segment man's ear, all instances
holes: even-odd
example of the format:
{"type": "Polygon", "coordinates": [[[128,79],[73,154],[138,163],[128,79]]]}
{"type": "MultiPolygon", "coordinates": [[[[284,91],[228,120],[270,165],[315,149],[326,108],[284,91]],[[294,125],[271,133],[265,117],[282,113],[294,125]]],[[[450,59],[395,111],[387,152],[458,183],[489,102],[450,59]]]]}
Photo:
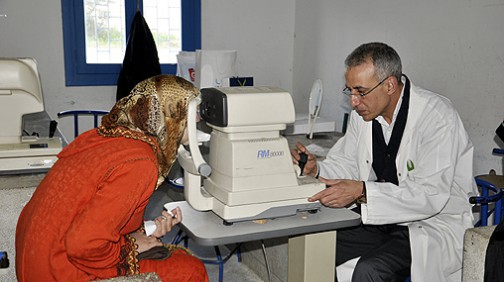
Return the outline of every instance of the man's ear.
{"type": "Polygon", "coordinates": [[[395,76],[391,76],[387,79],[386,84],[387,90],[389,95],[390,95],[396,92],[399,86],[397,79],[395,76]]]}

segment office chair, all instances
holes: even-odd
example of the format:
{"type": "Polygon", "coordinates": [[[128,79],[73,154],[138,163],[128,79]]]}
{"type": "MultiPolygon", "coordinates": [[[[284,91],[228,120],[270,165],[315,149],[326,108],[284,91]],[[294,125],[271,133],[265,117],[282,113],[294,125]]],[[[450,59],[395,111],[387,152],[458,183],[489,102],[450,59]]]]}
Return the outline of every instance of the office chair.
{"type": "Polygon", "coordinates": [[[82,116],[91,116],[92,114],[94,121],[94,128],[98,127],[98,117],[101,116],[105,115],[109,113],[108,111],[98,110],[70,110],[66,111],[62,111],[57,113],[58,118],[60,118],[68,116],[73,116],[74,118],[74,138],[78,136],[79,134],[79,117],[82,116]]]}

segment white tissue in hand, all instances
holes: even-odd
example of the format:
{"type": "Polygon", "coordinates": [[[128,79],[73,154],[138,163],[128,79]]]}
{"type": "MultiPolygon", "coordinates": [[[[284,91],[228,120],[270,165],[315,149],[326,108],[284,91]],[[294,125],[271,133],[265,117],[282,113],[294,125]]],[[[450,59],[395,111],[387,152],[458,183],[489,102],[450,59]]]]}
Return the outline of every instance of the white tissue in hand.
{"type": "Polygon", "coordinates": [[[146,235],[148,236],[152,235],[155,231],[157,227],[156,226],[155,222],[151,220],[147,221],[144,221],[144,226],[146,235]]]}

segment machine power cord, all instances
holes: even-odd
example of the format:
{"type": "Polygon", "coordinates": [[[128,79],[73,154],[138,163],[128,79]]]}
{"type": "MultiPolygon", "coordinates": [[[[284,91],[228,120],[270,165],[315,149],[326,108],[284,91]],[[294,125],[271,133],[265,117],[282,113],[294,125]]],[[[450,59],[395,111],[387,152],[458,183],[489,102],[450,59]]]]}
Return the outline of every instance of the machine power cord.
{"type": "Polygon", "coordinates": [[[264,242],[264,240],[261,240],[261,244],[263,253],[265,259],[265,263],[268,276],[268,281],[271,282],[271,273],[268,259],[264,242]]]}

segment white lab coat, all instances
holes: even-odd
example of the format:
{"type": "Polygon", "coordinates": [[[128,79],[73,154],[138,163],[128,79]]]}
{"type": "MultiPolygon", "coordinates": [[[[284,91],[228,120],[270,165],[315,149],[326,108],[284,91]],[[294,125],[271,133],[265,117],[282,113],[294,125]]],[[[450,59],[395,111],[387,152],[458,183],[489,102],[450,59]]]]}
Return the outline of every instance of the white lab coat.
{"type": "MultiPolygon", "coordinates": [[[[409,227],[412,258],[411,277],[413,281],[448,281],[456,277],[460,280],[463,250],[463,237],[466,229],[472,227],[473,221],[471,206],[468,201],[468,193],[476,193],[476,186],[473,177],[473,147],[458,114],[449,100],[439,95],[412,85],[410,92],[410,101],[408,118],[396,160],[399,186],[389,183],[367,182],[367,204],[362,205],[362,223],[376,225],[387,224],[401,224],[409,227]]],[[[320,176],[330,179],[344,179],[369,180],[372,170],[372,122],[365,122],[356,112],[352,111],[346,134],[330,150],[325,161],[319,162],[320,176]]]]}

